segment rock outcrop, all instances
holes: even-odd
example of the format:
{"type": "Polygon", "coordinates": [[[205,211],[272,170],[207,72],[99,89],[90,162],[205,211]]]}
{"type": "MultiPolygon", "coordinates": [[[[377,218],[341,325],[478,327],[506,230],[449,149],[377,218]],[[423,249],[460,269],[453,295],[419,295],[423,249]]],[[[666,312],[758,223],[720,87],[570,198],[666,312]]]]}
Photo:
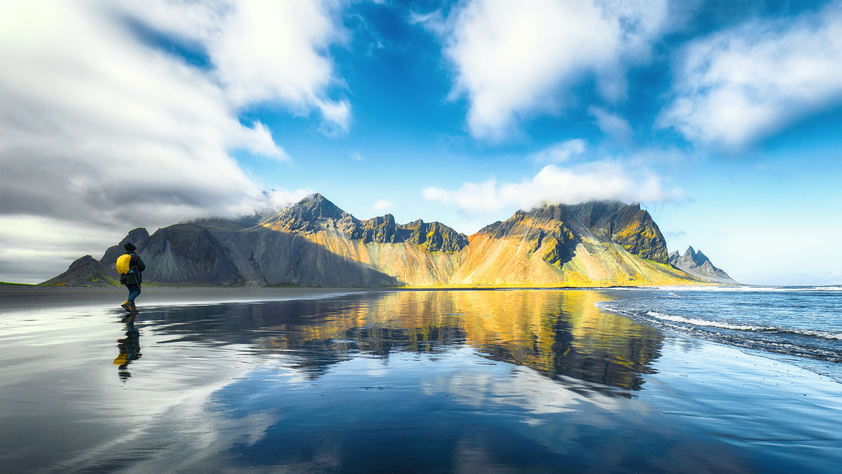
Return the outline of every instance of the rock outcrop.
{"type": "Polygon", "coordinates": [[[119,285],[119,280],[120,276],[113,266],[109,267],[87,254],[73,262],[65,272],[41,284],[46,285],[75,287],[98,286],[108,286],[119,285]]]}
{"type": "Polygon", "coordinates": [[[463,253],[464,261],[450,284],[475,285],[536,286],[609,286],[685,284],[693,278],[667,265],[667,247],[664,239],[650,215],[636,204],[628,205],[617,202],[591,202],[573,206],[549,204],[527,212],[518,210],[508,221],[491,224],[470,237],[470,245],[463,253]]]}
{"type": "Polygon", "coordinates": [[[234,220],[213,218],[161,228],[150,236],[144,228],[133,229],[121,243],[106,250],[100,264],[111,270],[126,241],[136,245],[147,266],[143,282],[186,285],[280,285],[345,287],[411,286],[418,287],[459,286],[525,286],[546,287],[672,285],[712,281],[702,263],[695,275],[670,262],[664,238],[651,216],[636,203],[629,205],[614,201],[594,202],[570,206],[549,204],[529,211],[519,211],[507,220],[489,225],[470,237],[438,222],[416,221],[399,225],[391,214],[364,220],[357,219],[316,193],[279,212],[234,220]]]}
{"type": "Polygon", "coordinates": [[[679,251],[674,251],[669,256],[669,261],[670,265],[698,278],[702,280],[717,283],[736,283],[726,272],[714,266],[707,256],[700,251],[696,252],[690,245],[683,255],[679,256],[679,251]]]}

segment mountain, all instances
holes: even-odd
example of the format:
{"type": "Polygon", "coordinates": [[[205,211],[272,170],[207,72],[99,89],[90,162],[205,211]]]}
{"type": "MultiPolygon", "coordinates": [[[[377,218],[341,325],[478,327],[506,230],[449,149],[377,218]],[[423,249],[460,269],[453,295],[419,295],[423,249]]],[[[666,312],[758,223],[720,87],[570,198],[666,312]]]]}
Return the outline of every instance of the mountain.
{"type": "MultiPolygon", "coordinates": [[[[106,250],[100,264],[112,269],[124,243],[132,241],[147,266],[143,282],[176,285],[282,285],[335,287],[544,286],[571,286],[580,287],[696,284],[711,278],[691,274],[671,264],[665,241],[653,218],[636,203],[629,205],[615,201],[593,202],[576,205],[547,205],[528,211],[518,211],[505,222],[496,222],[468,237],[441,223],[418,221],[398,225],[391,213],[363,221],[347,213],[319,194],[314,194],[279,212],[234,220],[214,218],[163,227],[150,236],[144,228],[134,229],[119,244],[106,250]]],[[[85,275],[77,271],[72,280],[84,283],[85,275]]]]}
{"type": "Polygon", "coordinates": [[[700,251],[696,252],[690,245],[683,255],[679,256],[678,250],[673,252],[669,255],[669,263],[673,266],[680,269],[689,274],[702,280],[717,283],[737,283],[727,273],[713,265],[707,256],[700,251]]]}
{"type": "Polygon", "coordinates": [[[91,255],[87,255],[75,261],[71,264],[67,271],[43,283],[45,285],[78,287],[79,286],[110,286],[119,284],[119,275],[114,268],[114,266],[108,266],[95,259],[91,255]]]}
{"type": "Polygon", "coordinates": [[[549,204],[528,212],[519,211],[505,222],[497,222],[482,229],[470,238],[470,245],[463,253],[463,261],[450,283],[469,285],[608,286],[685,284],[694,279],[668,265],[666,243],[659,229],[646,211],[640,209],[638,204],[627,205],[617,202],[592,202],[573,206],[549,204]]]}
{"type": "Polygon", "coordinates": [[[231,256],[231,251],[224,245],[205,227],[195,224],[178,224],[160,229],[150,237],[144,228],[134,229],[118,245],[107,249],[101,261],[113,269],[118,257],[125,252],[122,247],[127,242],[132,242],[137,248],[147,268],[143,273],[144,282],[151,282],[186,285],[217,285],[226,286],[243,282],[239,272],[231,256]]]}

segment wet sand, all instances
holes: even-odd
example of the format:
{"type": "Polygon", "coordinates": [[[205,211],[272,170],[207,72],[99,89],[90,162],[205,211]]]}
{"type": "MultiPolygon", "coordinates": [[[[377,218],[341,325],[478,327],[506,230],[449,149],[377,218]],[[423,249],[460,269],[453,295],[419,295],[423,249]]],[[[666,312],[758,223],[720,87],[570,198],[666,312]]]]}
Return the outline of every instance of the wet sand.
{"type": "Polygon", "coordinates": [[[17,288],[0,295],[0,465],[13,472],[271,472],[285,469],[303,472],[833,472],[842,462],[842,385],[805,370],[724,346],[667,334],[594,309],[594,303],[612,293],[587,291],[439,292],[349,291],[356,294],[328,298],[345,290],[282,288],[231,289],[149,288],[146,310],[129,326],[112,303],[124,293],[97,289],[54,291],[54,288],[17,288]]]}
{"type": "MultiPolygon", "coordinates": [[[[369,291],[371,289],[339,289],[284,287],[180,287],[142,286],[142,293],[136,302],[139,307],[166,304],[197,304],[227,302],[265,301],[328,297],[332,295],[369,291]]],[[[113,306],[117,309],[127,296],[127,290],[122,287],[61,287],[14,285],[0,285],[0,312],[32,309],[69,308],[83,306],[113,306]]]]}

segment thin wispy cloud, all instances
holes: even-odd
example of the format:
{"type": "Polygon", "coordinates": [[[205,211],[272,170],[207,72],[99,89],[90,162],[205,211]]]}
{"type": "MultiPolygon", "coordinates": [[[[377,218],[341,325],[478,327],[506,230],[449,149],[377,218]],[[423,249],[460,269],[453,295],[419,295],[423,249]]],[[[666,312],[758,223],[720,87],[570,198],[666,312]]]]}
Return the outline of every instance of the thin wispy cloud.
{"type": "Polygon", "coordinates": [[[393,205],[391,202],[384,200],[378,200],[372,205],[373,209],[379,212],[386,212],[390,211],[393,207],[393,205]]]}
{"type": "Polygon", "coordinates": [[[583,139],[573,139],[557,143],[531,156],[532,160],[537,163],[559,163],[564,162],[573,157],[583,154],[588,146],[583,139]]]}
{"type": "Polygon", "coordinates": [[[607,136],[622,143],[626,143],[630,142],[632,135],[631,127],[628,121],[619,115],[614,113],[609,112],[599,107],[591,106],[588,110],[589,114],[593,116],[599,129],[607,136]]]}

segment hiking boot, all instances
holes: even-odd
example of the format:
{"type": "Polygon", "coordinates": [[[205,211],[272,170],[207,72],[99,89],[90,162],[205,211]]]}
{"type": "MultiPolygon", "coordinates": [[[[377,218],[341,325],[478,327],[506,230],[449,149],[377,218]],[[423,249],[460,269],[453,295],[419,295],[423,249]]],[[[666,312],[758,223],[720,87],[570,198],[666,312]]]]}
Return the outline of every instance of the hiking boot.
{"type": "Polygon", "coordinates": [[[121,304],[121,307],[125,309],[127,311],[131,312],[133,307],[132,303],[127,300],[127,301],[121,304]]]}
{"type": "Polygon", "coordinates": [[[138,309],[134,303],[130,303],[130,311],[133,313],[137,313],[139,312],[138,309]]]}

